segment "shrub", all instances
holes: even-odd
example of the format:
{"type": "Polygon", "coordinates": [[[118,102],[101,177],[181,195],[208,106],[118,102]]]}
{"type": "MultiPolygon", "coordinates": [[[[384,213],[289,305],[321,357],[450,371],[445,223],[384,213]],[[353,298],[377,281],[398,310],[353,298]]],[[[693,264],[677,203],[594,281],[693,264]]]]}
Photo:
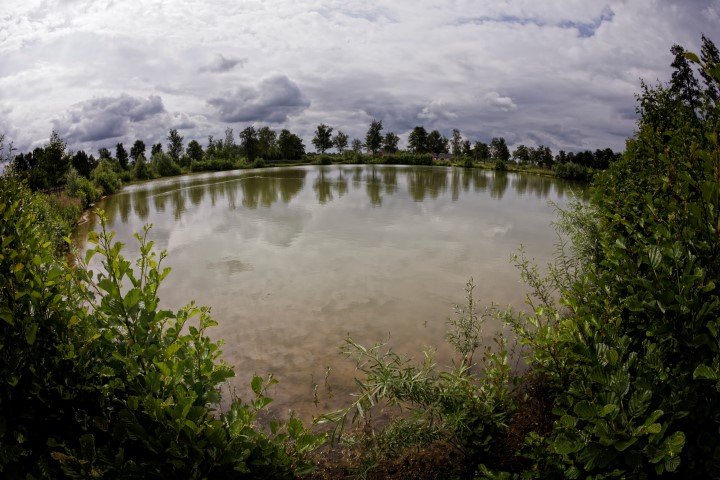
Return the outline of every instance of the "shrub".
{"type": "Polygon", "coordinates": [[[498,171],[507,171],[507,165],[505,161],[499,159],[495,161],[494,168],[494,169],[498,171]]]}
{"type": "Polygon", "coordinates": [[[227,412],[219,413],[213,406],[220,400],[219,386],[234,372],[219,360],[220,344],[209,339],[206,332],[215,324],[207,309],[190,304],[176,312],[159,309],[158,288],[170,270],[161,267],[165,254],[154,254],[146,233],[138,238],[141,253],[134,269],[121,255],[122,245],[112,241],[113,235],[104,231],[90,239],[96,245],[73,271],[60,258],[55,257],[43,217],[48,206],[15,179],[3,176],[0,191],[0,268],[9,274],[0,276],[0,471],[4,478],[106,477],[111,478],[228,478],[240,476],[251,478],[292,478],[312,467],[306,455],[324,441],[324,437],[310,434],[296,418],[285,424],[271,420],[267,430],[256,427],[257,416],[271,401],[265,392],[276,380],[254,376],[250,385],[255,395],[247,404],[235,399],[227,412]],[[95,254],[102,257],[103,268],[95,275],[86,265],[95,254]]]}
{"type": "Polygon", "coordinates": [[[91,179],[102,191],[104,195],[109,195],[116,192],[123,186],[119,176],[113,168],[110,162],[106,161],[101,161],[99,165],[91,172],[91,179]]]}

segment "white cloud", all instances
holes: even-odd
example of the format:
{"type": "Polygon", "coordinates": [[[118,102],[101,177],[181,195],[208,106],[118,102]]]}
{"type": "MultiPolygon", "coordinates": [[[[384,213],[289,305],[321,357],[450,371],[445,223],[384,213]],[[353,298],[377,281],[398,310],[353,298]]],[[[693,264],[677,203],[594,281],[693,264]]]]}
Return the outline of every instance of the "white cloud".
{"type": "Polygon", "coordinates": [[[467,137],[485,141],[500,134],[508,139],[539,138],[555,149],[621,147],[634,128],[632,113],[640,79],[669,79],[670,47],[674,42],[697,50],[701,31],[715,39],[720,0],[646,0],[640,1],[612,0],[596,3],[578,0],[480,2],[472,0],[398,2],[334,0],[215,1],[163,0],[101,2],[90,0],[4,0],[0,20],[0,105],[13,106],[3,124],[13,126],[19,148],[27,148],[47,139],[53,126],[64,126],[74,142],[96,149],[106,140],[144,135],[143,140],[163,141],[169,127],[181,125],[186,136],[202,140],[208,135],[221,135],[228,125],[239,131],[244,124],[269,123],[304,135],[307,146],[316,124],[323,122],[361,139],[371,118],[382,119],[386,131],[406,132],[418,123],[447,134],[456,127],[467,137]],[[91,107],[96,99],[118,99],[124,95],[134,99],[161,98],[166,112],[138,123],[126,116],[102,116],[103,109],[91,107]]]}

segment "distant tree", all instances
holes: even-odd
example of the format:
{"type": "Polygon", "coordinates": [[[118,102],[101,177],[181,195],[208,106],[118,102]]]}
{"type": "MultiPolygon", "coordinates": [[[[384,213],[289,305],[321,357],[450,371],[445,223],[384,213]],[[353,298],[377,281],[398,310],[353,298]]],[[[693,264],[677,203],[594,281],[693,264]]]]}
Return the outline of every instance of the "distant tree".
{"type": "Polygon", "coordinates": [[[135,159],[133,167],[133,173],[135,178],[139,180],[143,180],[152,178],[152,173],[149,167],[145,158],[144,153],[140,153],[135,159]]]}
{"type": "Polygon", "coordinates": [[[348,146],[348,139],[349,139],[348,135],[343,132],[338,130],[337,134],[333,137],[332,142],[333,145],[337,150],[341,155],[348,146]]]}
{"type": "Polygon", "coordinates": [[[450,139],[451,153],[455,156],[460,156],[462,153],[462,149],[463,139],[461,134],[458,129],[453,129],[452,134],[452,138],[450,139]]]}
{"type": "Polygon", "coordinates": [[[685,56],[685,52],[684,48],[676,44],[671,47],[671,52],[675,57],[671,65],[675,69],[672,74],[670,85],[670,91],[677,96],[684,105],[693,111],[697,111],[701,104],[701,93],[699,83],[695,77],[689,61],[685,56]]]}
{"type": "Polygon", "coordinates": [[[163,151],[162,144],[160,143],[156,143],[158,144],[154,144],[151,148],[151,157],[154,157],[156,154],[164,152],[163,151]]]}
{"type": "MultiPolygon", "coordinates": [[[[701,36],[702,43],[701,50],[701,59],[703,63],[709,66],[715,66],[716,69],[720,62],[720,53],[714,43],[703,34],[701,36]]],[[[706,86],[705,93],[708,99],[717,106],[720,101],[720,93],[718,90],[717,85],[707,69],[701,69],[700,72],[706,86]]]]}
{"type": "Polygon", "coordinates": [[[104,160],[111,161],[113,160],[112,155],[109,149],[105,147],[98,148],[99,162],[101,162],[104,160]]]}
{"type": "Polygon", "coordinates": [[[501,160],[506,163],[510,158],[510,153],[505,141],[504,137],[494,137],[490,143],[490,154],[492,159],[497,160],[501,160]]]}
{"type": "Polygon", "coordinates": [[[351,149],[354,153],[358,154],[362,152],[363,146],[362,142],[358,139],[356,138],[352,140],[351,145],[351,149]]]}
{"type": "Polygon", "coordinates": [[[399,137],[393,132],[389,132],[383,137],[382,150],[386,153],[396,153],[398,150],[399,137]]]}
{"type": "Polygon", "coordinates": [[[305,153],[305,147],[300,137],[286,129],[283,129],[280,134],[278,140],[278,147],[280,151],[280,155],[282,159],[293,160],[300,160],[305,153]]]}
{"type": "Polygon", "coordinates": [[[466,157],[472,157],[472,145],[470,141],[466,139],[463,143],[462,148],[462,155],[466,157]]]}
{"type": "Polygon", "coordinates": [[[476,160],[486,160],[490,158],[490,154],[488,145],[481,141],[476,141],[473,150],[473,155],[476,160]]]}
{"type": "Polygon", "coordinates": [[[408,146],[411,152],[419,154],[422,153],[426,153],[429,151],[427,145],[428,140],[428,136],[427,132],[423,126],[416,126],[411,132],[408,137],[408,146]]]}
{"type": "Polygon", "coordinates": [[[427,141],[427,152],[437,155],[438,154],[448,153],[448,139],[442,135],[440,133],[438,130],[433,130],[428,134],[427,141]]]}
{"type": "Polygon", "coordinates": [[[90,158],[84,150],[78,150],[73,156],[71,160],[71,164],[79,174],[89,179],[89,177],[92,170],[96,165],[91,164],[90,158]]]}
{"type": "Polygon", "coordinates": [[[258,155],[265,159],[271,159],[276,157],[277,143],[277,135],[275,131],[267,125],[258,130],[258,155]]]}
{"type": "Polygon", "coordinates": [[[317,126],[312,142],[316,149],[320,154],[324,154],[325,150],[326,150],[332,147],[332,134],[333,128],[323,124],[317,126]]]}
{"type": "Polygon", "coordinates": [[[36,168],[33,168],[31,172],[31,182],[35,188],[52,188],[60,186],[64,180],[64,176],[71,163],[69,155],[66,152],[66,142],[62,139],[56,131],[52,131],[50,138],[49,143],[42,148],[34,150],[33,155],[37,164],[36,168]]]}
{"type": "Polygon", "coordinates": [[[126,170],[128,166],[129,160],[129,156],[127,152],[122,143],[118,143],[116,146],[116,158],[122,170],[126,170]]]}
{"type": "Polygon", "coordinates": [[[553,167],[554,161],[554,157],[552,151],[549,147],[542,145],[538,147],[539,155],[539,162],[542,167],[549,169],[553,167]]]}
{"type": "Polygon", "coordinates": [[[145,143],[141,140],[137,139],[134,143],[130,151],[130,156],[134,163],[137,159],[140,155],[145,155],[146,149],[145,143]]]}
{"type": "Polygon", "coordinates": [[[515,162],[524,163],[528,163],[530,160],[530,155],[528,147],[523,144],[519,144],[512,153],[512,157],[515,162]]]}
{"type": "Polygon", "coordinates": [[[555,157],[555,163],[558,164],[564,164],[568,162],[567,154],[564,150],[560,150],[556,156],[555,157]]]}
{"type": "Polygon", "coordinates": [[[240,145],[243,153],[249,162],[253,162],[257,156],[258,152],[258,142],[257,133],[254,127],[250,126],[242,131],[239,135],[240,139],[240,145]]]}
{"type": "Polygon", "coordinates": [[[202,147],[197,140],[191,140],[188,144],[186,151],[187,156],[191,161],[198,162],[203,160],[204,153],[202,147]]]}
{"type": "Polygon", "coordinates": [[[183,137],[179,135],[177,129],[171,129],[167,137],[166,138],[169,142],[167,146],[167,152],[170,157],[174,162],[179,163],[183,150],[183,137]]]}
{"type": "Polygon", "coordinates": [[[374,119],[372,122],[366,135],[365,147],[374,157],[378,152],[382,144],[382,137],[381,132],[383,128],[382,122],[374,119]]]}

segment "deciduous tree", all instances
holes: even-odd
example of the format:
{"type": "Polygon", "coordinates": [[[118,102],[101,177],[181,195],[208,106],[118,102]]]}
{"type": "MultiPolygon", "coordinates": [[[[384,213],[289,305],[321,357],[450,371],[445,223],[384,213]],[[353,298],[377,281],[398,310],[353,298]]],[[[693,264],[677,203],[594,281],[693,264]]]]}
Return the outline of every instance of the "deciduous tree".
{"type": "Polygon", "coordinates": [[[421,153],[428,153],[428,136],[427,132],[423,126],[416,126],[411,132],[408,137],[408,146],[412,153],[420,154],[421,153]]]}
{"type": "Polygon", "coordinates": [[[383,128],[382,122],[378,120],[374,119],[372,122],[366,135],[365,148],[374,156],[377,154],[381,147],[383,138],[381,132],[383,128]]]}
{"type": "Polygon", "coordinates": [[[317,126],[314,137],[312,140],[312,142],[316,149],[316,151],[322,155],[328,149],[332,147],[332,134],[333,128],[321,123],[321,124],[317,126]]]}
{"type": "Polygon", "coordinates": [[[179,163],[183,150],[183,137],[179,135],[177,129],[171,129],[167,137],[168,142],[167,148],[167,152],[170,157],[174,162],[179,163]]]}
{"type": "Polygon", "coordinates": [[[341,155],[348,146],[348,139],[349,139],[348,135],[343,132],[338,130],[337,134],[333,138],[332,143],[333,141],[333,145],[337,150],[341,155]]]}

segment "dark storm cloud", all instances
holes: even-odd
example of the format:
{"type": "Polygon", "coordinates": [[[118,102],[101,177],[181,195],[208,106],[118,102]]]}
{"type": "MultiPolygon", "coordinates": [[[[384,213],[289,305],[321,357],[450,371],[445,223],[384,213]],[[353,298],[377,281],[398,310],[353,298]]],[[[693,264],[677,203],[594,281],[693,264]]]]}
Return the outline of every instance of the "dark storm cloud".
{"type": "Polygon", "coordinates": [[[214,60],[207,65],[201,67],[198,71],[202,72],[223,73],[233,70],[237,66],[243,66],[247,60],[246,58],[227,58],[221,54],[217,54],[214,60]]]}
{"type": "Polygon", "coordinates": [[[262,81],[257,87],[241,87],[220,97],[209,99],[208,103],[217,109],[220,119],[228,123],[247,122],[281,123],[288,121],[288,116],[298,114],[309,107],[310,103],[305,97],[298,86],[286,76],[275,76],[262,81]]]}
{"type": "Polygon", "coordinates": [[[131,132],[132,123],[142,122],[166,113],[162,100],[159,96],[152,95],[145,99],[130,96],[125,93],[117,97],[108,97],[92,99],[73,106],[61,118],[53,120],[54,128],[71,143],[77,142],[82,143],[100,141],[124,136],[131,132]]]}

